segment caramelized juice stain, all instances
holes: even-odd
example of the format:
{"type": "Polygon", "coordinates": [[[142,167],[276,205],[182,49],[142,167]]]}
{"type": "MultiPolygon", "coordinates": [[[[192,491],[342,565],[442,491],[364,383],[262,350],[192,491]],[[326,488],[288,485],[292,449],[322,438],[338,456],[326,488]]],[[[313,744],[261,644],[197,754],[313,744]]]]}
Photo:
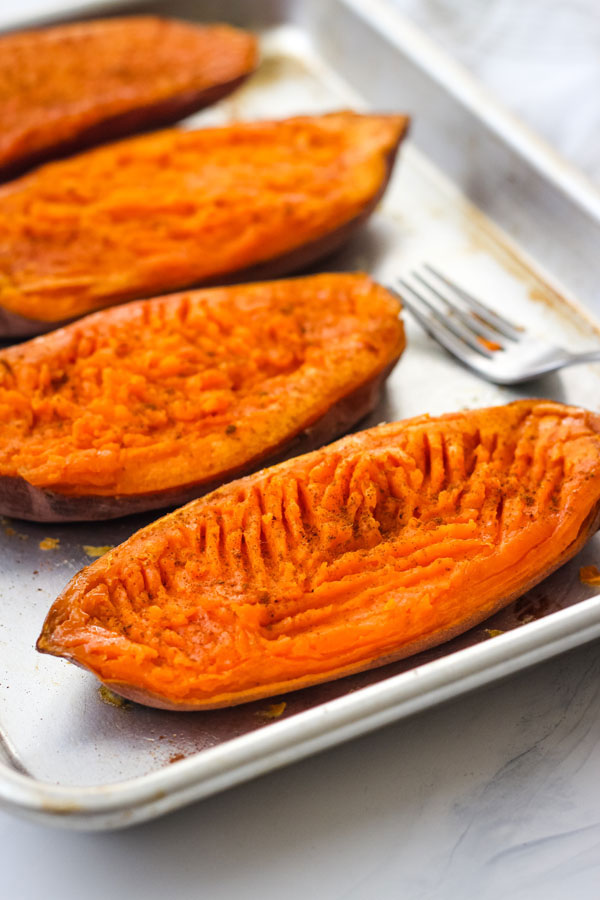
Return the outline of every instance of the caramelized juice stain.
{"type": "Polygon", "coordinates": [[[238,88],[234,94],[221,101],[221,106],[227,117],[228,121],[238,121],[248,117],[245,108],[248,98],[267,89],[272,85],[276,86],[291,79],[305,78],[309,73],[308,69],[297,59],[278,54],[272,54],[264,57],[250,79],[238,88]]]}
{"type": "Polygon", "coordinates": [[[588,336],[590,329],[600,335],[600,328],[597,323],[586,317],[582,322],[582,312],[569,301],[569,299],[556,290],[536,273],[530,267],[519,255],[517,249],[504,238],[500,229],[494,226],[481,211],[465,202],[463,225],[467,242],[465,249],[469,252],[486,254],[498,262],[504,271],[513,276],[526,286],[529,298],[536,303],[543,303],[552,310],[564,314],[565,305],[575,317],[578,327],[588,336]]]}
{"type": "Polygon", "coordinates": [[[177,762],[186,758],[185,754],[181,753],[176,753],[172,755],[171,755],[168,760],[169,764],[172,764],[177,762]]]}
{"type": "Polygon", "coordinates": [[[98,694],[101,700],[108,705],[118,708],[131,709],[132,705],[131,703],[122,697],[114,693],[105,685],[100,685],[98,689],[98,694]]]}
{"type": "Polygon", "coordinates": [[[530,597],[526,595],[517,600],[514,608],[516,617],[521,624],[541,618],[548,614],[552,609],[553,605],[551,600],[544,595],[534,597],[530,597]]]}

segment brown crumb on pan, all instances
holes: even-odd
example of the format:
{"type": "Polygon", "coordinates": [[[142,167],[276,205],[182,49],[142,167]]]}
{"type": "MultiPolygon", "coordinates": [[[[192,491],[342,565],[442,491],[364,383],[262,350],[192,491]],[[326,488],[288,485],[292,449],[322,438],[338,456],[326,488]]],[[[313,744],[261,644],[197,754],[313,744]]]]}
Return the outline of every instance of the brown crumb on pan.
{"type": "Polygon", "coordinates": [[[503,634],[504,632],[503,630],[497,629],[485,629],[485,632],[488,638],[491,638],[496,637],[503,634]]]}
{"type": "Polygon", "coordinates": [[[172,764],[177,762],[186,758],[184,753],[177,753],[172,755],[169,759],[169,763],[172,764]]]}
{"type": "Polygon", "coordinates": [[[47,537],[42,539],[39,543],[39,548],[44,551],[48,551],[53,550],[58,548],[60,541],[58,538],[47,537]]]}
{"type": "Polygon", "coordinates": [[[18,532],[13,526],[10,519],[4,516],[0,516],[0,524],[6,536],[11,537],[15,536],[20,540],[28,540],[29,535],[18,532]]]}
{"type": "Polygon", "coordinates": [[[12,526],[9,519],[2,517],[0,520],[5,534],[8,536],[13,536],[16,534],[16,530],[12,526]]]}

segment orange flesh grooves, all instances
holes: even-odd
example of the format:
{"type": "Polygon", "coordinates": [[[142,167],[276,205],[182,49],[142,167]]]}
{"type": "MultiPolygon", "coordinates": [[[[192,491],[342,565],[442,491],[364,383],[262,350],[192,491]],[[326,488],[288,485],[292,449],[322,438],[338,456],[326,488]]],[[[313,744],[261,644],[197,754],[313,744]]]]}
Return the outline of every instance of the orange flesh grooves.
{"type": "Polygon", "coordinates": [[[202,26],[151,16],[139,16],[90,21],[14,33],[0,38],[0,171],[47,158],[83,139],[88,144],[177,120],[226,94],[254,69],[257,59],[256,39],[248,33],[225,25],[202,26]]]}
{"type": "Polygon", "coordinates": [[[499,407],[382,425],[232,483],[151,524],[75,576],[49,611],[37,649],[67,658],[88,669],[118,693],[149,705],[188,710],[230,705],[309,686],[407,656],[448,639],[485,619],[573,556],[598,525],[600,502],[600,416],[554,402],[531,400],[499,407]]]}
{"type": "Polygon", "coordinates": [[[397,147],[408,125],[403,116],[364,116],[348,112],[273,122],[252,122],[193,131],[173,129],[112,144],[42,167],[30,175],[0,188],[0,310],[46,324],[61,322],[111,304],[213,281],[281,259],[283,275],[332,250],[332,235],[344,235],[351,224],[362,220],[373,208],[386,186],[397,147]]]}
{"type": "MultiPolygon", "coordinates": [[[[302,278],[203,290],[139,301],[95,314],[52,333],[0,351],[0,512],[9,513],[3,506],[2,479],[21,479],[33,487],[73,496],[149,496],[187,485],[204,485],[261,460],[328,413],[335,404],[378,376],[384,377],[402,353],[405,341],[398,300],[363,273],[318,275],[302,278]]],[[[334,423],[330,437],[341,433],[334,423]]]]}

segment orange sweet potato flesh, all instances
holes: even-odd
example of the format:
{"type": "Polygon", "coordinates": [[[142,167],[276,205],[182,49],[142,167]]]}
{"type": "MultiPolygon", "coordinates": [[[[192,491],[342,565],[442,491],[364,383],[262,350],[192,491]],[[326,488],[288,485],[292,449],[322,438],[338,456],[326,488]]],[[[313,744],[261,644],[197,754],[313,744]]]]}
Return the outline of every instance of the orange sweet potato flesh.
{"type": "Polygon", "coordinates": [[[388,181],[397,147],[408,121],[402,116],[365,116],[341,113],[273,122],[240,123],[221,128],[194,131],[170,130],[113,144],[46,166],[0,190],[0,333],[24,334],[51,329],[52,325],[124,300],[149,296],[193,285],[285,275],[334,250],[373,209],[388,181]]]}
{"type": "Polygon", "coordinates": [[[539,581],[576,553],[600,521],[600,415],[556,403],[533,400],[498,407],[385,425],[347,437],[327,447],[230,484],[149,525],[74,577],[50,610],[37,649],[75,661],[126,697],[154,706],[186,710],[225,706],[289,691],[393,661],[438,644],[480,622],[539,581]]]}
{"type": "Polygon", "coordinates": [[[81,148],[143,130],[170,124],[230,93],[254,69],[257,59],[257,40],[246,32],[223,25],[200,26],[150,15],[90,21],[10,34],[0,38],[0,177],[12,177],[34,164],[81,148]]]}
{"type": "Polygon", "coordinates": [[[380,386],[405,347],[398,300],[365,274],[324,274],[292,280],[210,289],[135,302],[98,313],[32,341],[0,351],[0,513],[41,521],[106,518],[181,503],[208,491],[238,473],[254,470],[262,460],[293,446],[308,449],[340,435],[375,406],[380,386]]]}

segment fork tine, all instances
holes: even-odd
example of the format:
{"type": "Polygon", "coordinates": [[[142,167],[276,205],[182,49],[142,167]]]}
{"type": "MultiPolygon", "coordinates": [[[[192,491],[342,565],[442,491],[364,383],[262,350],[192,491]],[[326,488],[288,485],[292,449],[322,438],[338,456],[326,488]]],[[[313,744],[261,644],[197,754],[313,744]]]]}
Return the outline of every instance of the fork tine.
{"type": "Polygon", "coordinates": [[[459,285],[449,279],[433,266],[428,263],[424,263],[424,268],[437,277],[460,296],[482,319],[486,323],[494,328],[508,338],[515,341],[520,340],[524,329],[520,326],[514,324],[482,303],[476,298],[459,285]]]}
{"type": "MultiPolygon", "coordinates": [[[[450,332],[473,350],[482,355],[491,358],[493,354],[477,336],[468,328],[464,324],[449,317],[443,317],[441,312],[434,307],[425,297],[414,289],[409,283],[402,279],[398,279],[398,283],[407,291],[411,293],[428,311],[430,315],[424,317],[428,323],[426,327],[428,331],[433,319],[437,327],[441,326],[445,332],[450,332]]],[[[407,302],[404,294],[402,299],[413,313],[415,306],[414,302],[407,302]]],[[[464,354],[464,347],[461,353],[455,354],[462,358],[464,354]]],[[[423,313],[418,320],[422,321],[423,313]]]]}
{"type": "Polygon", "coordinates": [[[443,321],[433,316],[428,316],[422,312],[414,301],[407,298],[406,293],[400,297],[403,303],[426,331],[453,356],[460,360],[466,365],[477,371],[481,370],[480,366],[485,366],[485,359],[475,352],[466,344],[444,325],[443,321]]]}
{"type": "Polygon", "coordinates": [[[480,336],[497,345],[496,349],[506,349],[506,344],[501,334],[494,328],[490,327],[482,320],[480,316],[470,310],[465,311],[445,296],[432,284],[416,271],[412,271],[412,277],[425,287],[444,304],[450,313],[460,319],[466,327],[472,331],[476,336],[480,336]]]}

